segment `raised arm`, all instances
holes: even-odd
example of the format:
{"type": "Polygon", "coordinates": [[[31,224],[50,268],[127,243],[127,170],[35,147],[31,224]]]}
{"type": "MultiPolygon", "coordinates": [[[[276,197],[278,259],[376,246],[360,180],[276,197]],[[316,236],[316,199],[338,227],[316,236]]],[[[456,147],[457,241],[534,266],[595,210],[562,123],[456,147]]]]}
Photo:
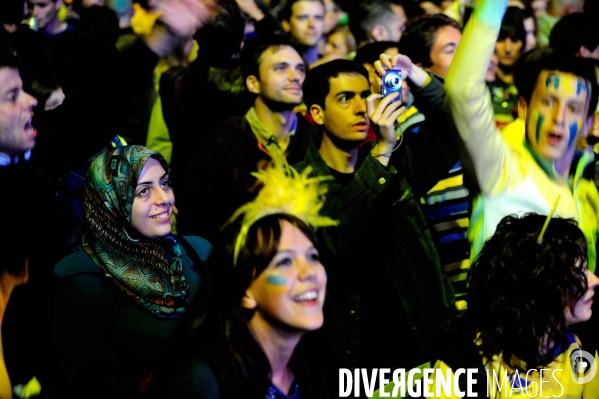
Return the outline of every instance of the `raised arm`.
{"type": "Polygon", "coordinates": [[[491,100],[485,81],[485,74],[495,47],[496,40],[507,5],[507,0],[482,0],[477,2],[475,9],[466,27],[445,81],[446,99],[450,114],[465,145],[473,161],[479,185],[483,193],[489,194],[498,190],[510,172],[506,165],[506,158],[510,156],[511,151],[496,127],[491,100]]]}

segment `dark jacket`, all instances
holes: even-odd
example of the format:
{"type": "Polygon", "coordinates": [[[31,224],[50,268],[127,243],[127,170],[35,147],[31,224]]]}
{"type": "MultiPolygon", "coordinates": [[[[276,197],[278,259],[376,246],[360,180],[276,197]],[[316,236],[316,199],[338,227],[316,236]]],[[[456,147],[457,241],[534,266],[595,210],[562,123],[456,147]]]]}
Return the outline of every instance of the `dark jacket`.
{"type": "MultiPolygon", "coordinates": [[[[267,165],[270,160],[270,155],[260,149],[256,138],[244,116],[231,118],[224,126],[205,138],[195,156],[190,170],[185,179],[172,180],[177,200],[178,213],[177,218],[177,228],[179,233],[189,235],[199,235],[213,242],[220,229],[227,221],[238,207],[252,200],[257,194],[259,188],[256,183],[256,179],[251,174],[267,165]]],[[[289,163],[296,163],[305,156],[308,145],[316,131],[314,126],[299,114],[296,133],[292,138],[286,152],[289,163]]]]}
{"type": "MultiPolygon", "coordinates": [[[[427,351],[432,334],[451,319],[455,311],[453,290],[442,270],[419,200],[457,160],[457,154],[446,132],[431,127],[426,134],[406,135],[401,145],[392,156],[390,168],[386,168],[370,155],[359,161],[353,179],[345,185],[334,179],[325,182],[329,188],[321,214],[340,220],[339,226],[316,230],[323,248],[321,256],[329,277],[328,296],[331,312],[325,319],[340,338],[341,367],[410,368],[429,360],[427,351]]],[[[315,175],[331,175],[331,171],[314,146],[310,146],[305,160],[295,166],[299,171],[311,166],[315,175]]],[[[434,80],[417,95],[426,97],[434,110],[441,110],[443,97],[439,81],[434,80]]]]}
{"type": "MultiPolygon", "coordinates": [[[[160,367],[159,361],[166,358],[162,352],[173,330],[182,318],[165,319],[156,317],[147,312],[118,288],[116,284],[104,275],[85,251],[81,250],[59,261],[54,271],[58,279],[58,284],[54,306],[54,339],[58,355],[56,361],[61,373],[65,397],[110,398],[133,398],[141,381],[160,367]]],[[[183,248],[183,270],[192,298],[198,289],[200,281],[198,266],[183,248]]],[[[200,237],[186,237],[202,260],[207,260],[212,245],[200,237]]]]}

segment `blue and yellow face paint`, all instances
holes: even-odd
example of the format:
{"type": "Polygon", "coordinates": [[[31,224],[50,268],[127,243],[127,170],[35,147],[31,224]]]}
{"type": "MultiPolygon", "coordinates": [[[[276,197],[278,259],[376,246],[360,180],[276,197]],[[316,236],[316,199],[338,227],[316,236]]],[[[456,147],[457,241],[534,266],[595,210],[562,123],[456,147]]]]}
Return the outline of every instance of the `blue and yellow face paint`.
{"type": "Polygon", "coordinates": [[[283,292],[287,290],[287,287],[289,283],[289,281],[286,277],[274,274],[269,274],[266,278],[266,282],[269,286],[273,288],[278,292],[283,292]]]}

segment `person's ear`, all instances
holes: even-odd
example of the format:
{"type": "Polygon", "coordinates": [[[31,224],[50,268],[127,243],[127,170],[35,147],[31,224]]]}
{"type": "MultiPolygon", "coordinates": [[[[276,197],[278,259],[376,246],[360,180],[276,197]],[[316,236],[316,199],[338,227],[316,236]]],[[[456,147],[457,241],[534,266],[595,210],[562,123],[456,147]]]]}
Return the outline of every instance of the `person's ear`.
{"type": "Polygon", "coordinates": [[[318,124],[319,125],[323,125],[324,123],[324,111],[323,109],[320,105],[314,104],[310,107],[310,113],[314,122],[318,124]]]}
{"type": "Polygon", "coordinates": [[[255,75],[251,75],[246,78],[246,86],[249,92],[256,94],[260,94],[260,83],[258,79],[255,75]]]}
{"type": "Polygon", "coordinates": [[[381,25],[375,25],[370,31],[370,35],[373,40],[378,42],[379,41],[383,41],[387,40],[387,31],[385,27],[381,25]]]}
{"type": "Polygon", "coordinates": [[[19,284],[24,284],[28,282],[29,278],[29,258],[25,258],[25,264],[23,268],[20,272],[18,276],[19,278],[19,284]]]}
{"type": "Polygon", "coordinates": [[[581,46],[578,52],[578,55],[583,58],[591,58],[592,54],[593,53],[584,46],[581,46]]]}
{"type": "Polygon", "coordinates": [[[583,125],[582,129],[580,133],[580,137],[584,138],[588,137],[589,133],[592,131],[595,119],[595,115],[591,113],[591,115],[587,117],[583,125]]]}
{"type": "Polygon", "coordinates": [[[250,310],[256,309],[257,305],[257,304],[256,300],[252,294],[249,289],[248,289],[242,299],[242,304],[243,308],[250,310]]]}
{"type": "Polygon", "coordinates": [[[284,20],[281,23],[282,27],[285,32],[290,32],[291,30],[291,28],[289,22],[290,21],[284,20]]]}
{"type": "Polygon", "coordinates": [[[526,118],[528,105],[524,98],[521,95],[518,100],[518,118],[522,119],[522,120],[526,121],[526,118]]]}

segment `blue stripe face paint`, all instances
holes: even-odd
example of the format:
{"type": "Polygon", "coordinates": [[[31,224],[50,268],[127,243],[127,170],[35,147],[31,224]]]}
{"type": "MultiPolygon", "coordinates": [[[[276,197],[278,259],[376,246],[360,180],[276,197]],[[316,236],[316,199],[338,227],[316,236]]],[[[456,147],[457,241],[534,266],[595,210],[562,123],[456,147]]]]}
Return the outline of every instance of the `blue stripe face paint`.
{"type": "Polygon", "coordinates": [[[560,84],[560,77],[554,74],[550,74],[546,79],[545,86],[546,84],[546,88],[548,88],[553,84],[555,90],[557,90],[559,88],[560,84]]]}
{"type": "Polygon", "coordinates": [[[536,141],[538,145],[540,138],[541,130],[544,120],[544,116],[542,115],[538,115],[537,121],[536,132],[536,141]]]}
{"type": "Polygon", "coordinates": [[[571,124],[569,129],[570,131],[570,135],[568,143],[568,148],[569,150],[572,146],[577,135],[578,130],[578,126],[576,123],[572,123],[574,124],[571,124]]]}
{"type": "Polygon", "coordinates": [[[278,286],[283,286],[288,284],[288,279],[282,276],[274,275],[270,275],[266,277],[266,282],[273,285],[278,286]]]}

